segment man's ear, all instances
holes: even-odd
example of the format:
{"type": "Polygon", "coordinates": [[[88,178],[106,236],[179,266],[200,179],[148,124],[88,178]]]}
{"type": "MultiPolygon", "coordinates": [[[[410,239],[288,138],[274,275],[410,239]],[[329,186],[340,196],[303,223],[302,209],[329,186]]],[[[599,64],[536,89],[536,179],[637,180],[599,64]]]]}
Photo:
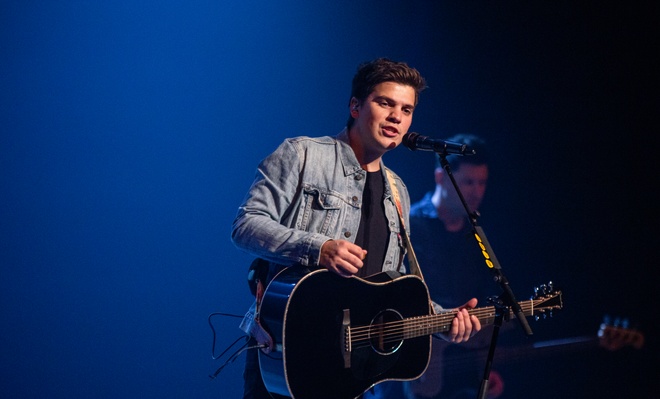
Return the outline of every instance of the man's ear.
{"type": "Polygon", "coordinates": [[[351,115],[353,118],[357,118],[358,114],[358,110],[359,102],[354,96],[353,98],[351,98],[349,106],[351,115]]]}

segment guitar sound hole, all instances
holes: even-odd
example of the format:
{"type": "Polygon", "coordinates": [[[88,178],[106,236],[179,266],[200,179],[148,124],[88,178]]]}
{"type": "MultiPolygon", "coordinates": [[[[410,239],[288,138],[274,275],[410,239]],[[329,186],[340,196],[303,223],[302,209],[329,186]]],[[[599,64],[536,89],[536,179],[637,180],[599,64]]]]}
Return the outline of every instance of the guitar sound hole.
{"type": "Polygon", "coordinates": [[[372,348],[377,352],[384,355],[393,354],[403,344],[403,323],[400,322],[403,318],[401,314],[395,310],[391,309],[387,309],[378,313],[372,320],[369,331],[369,338],[372,348]]]}

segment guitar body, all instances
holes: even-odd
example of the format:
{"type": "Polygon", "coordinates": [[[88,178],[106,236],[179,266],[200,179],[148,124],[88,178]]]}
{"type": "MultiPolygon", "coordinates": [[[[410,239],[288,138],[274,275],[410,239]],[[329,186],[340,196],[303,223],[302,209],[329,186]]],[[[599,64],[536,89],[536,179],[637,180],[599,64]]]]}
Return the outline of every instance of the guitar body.
{"type": "Polygon", "coordinates": [[[413,275],[391,277],[384,272],[367,279],[341,277],[324,269],[311,271],[297,266],[285,269],[276,276],[265,291],[260,310],[261,323],[273,338],[274,346],[269,353],[260,350],[259,359],[263,380],[269,392],[298,399],[347,399],[357,397],[376,384],[386,380],[411,380],[419,377],[427,367],[431,348],[431,335],[404,339],[401,331],[382,330],[386,323],[419,316],[428,316],[430,312],[430,300],[427,288],[422,280],[413,275]],[[351,339],[345,338],[348,330],[351,339]]]}

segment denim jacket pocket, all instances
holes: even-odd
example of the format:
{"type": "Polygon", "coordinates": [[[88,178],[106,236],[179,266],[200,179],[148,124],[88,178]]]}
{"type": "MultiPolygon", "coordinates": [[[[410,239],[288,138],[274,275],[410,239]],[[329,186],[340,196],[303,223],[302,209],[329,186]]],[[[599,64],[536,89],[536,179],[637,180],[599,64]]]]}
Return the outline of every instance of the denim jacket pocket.
{"type": "Polygon", "coordinates": [[[334,236],[335,231],[329,231],[330,228],[337,228],[342,209],[347,205],[345,200],[339,194],[326,190],[322,190],[317,187],[305,186],[303,189],[303,211],[301,215],[300,228],[305,231],[314,232],[330,236],[334,236]]]}

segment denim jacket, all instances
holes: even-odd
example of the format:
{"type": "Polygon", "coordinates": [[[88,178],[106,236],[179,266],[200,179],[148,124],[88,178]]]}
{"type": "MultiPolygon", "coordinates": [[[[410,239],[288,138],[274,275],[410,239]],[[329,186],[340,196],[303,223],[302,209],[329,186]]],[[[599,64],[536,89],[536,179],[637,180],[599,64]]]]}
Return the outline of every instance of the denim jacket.
{"type": "MultiPolygon", "coordinates": [[[[361,217],[362,196],[366,180],[366,171],[362,169],[349,143],[348,133],[345,129],[335,137],[299,137],[287,139],[270,155],[259,164],[255,178],[233,224],[232,240],[237,247],[265,260],[284,266],[300,265],[313,268],[318,266],[321,247],[328,239],[341,239],[354,242],[361,217]]],[[[383,271],[395,270],[405,273],[404,258],[406,254],[399,217],[387,174],[383,173],[385,184],[384,208],[390,231],[383,271]]],[[[396,174],[392,173],[400,198],[404,221],[409,226],[410,199],[406,186],[396,174]]],[[[241,327],[248,333],[255,309],[254,304],[241,327]]],[[[381,160],[381,170],[386,170],[381,160]]]]}
{"type": "MultiPolygon", "coordinates": [[[[362,196],[366,180],[366,172],[361,167],[348,143],[348,135],[345,128],[337,137],[300,137],[288,139],[258,165],[257,175],[233,223],[232,240],[237,247],[266,260],[286,266],[297,265],[312,267],[318,266],[321,247],[328,239],[342,239],[354,242],[361,216],[362,196]]],[[[402,262],[405,252],[396,205],[388,182],[386,180],[384,206],[390,232],[383,271],[395,270],[404,271],[402,262]]],[[[407,226],[410,206],[410,201],[406,186],[398,176],[392,174],[399,192],[404,219],[407,226]]]]}

